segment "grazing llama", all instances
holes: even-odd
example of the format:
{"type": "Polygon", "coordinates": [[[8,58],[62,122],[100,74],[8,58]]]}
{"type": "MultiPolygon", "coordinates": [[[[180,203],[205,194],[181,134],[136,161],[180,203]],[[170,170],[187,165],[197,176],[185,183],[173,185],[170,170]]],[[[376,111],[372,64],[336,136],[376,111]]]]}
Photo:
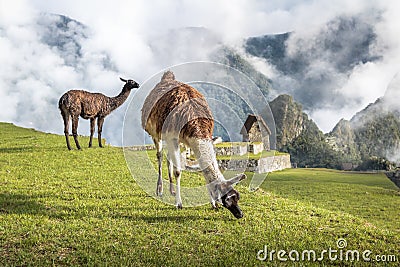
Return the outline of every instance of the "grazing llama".
{"type": "Polygon", "coordinates": [[[120,94],[114,97],[108,97],[100,93],[92,93],[81,90],[71,90],[65,93],[59,100],[59,107],[64,123],[64,131],[68,149],[71,150],[69,139],[69,122],[71,117],[72,123],[72,133],[77,148],[81,149],[78,141],[77,132],[79,116],[85,119],[90,119],[90,136],[89,147],[92,147],[92,141],[95,128],[95,122],[97,118],[98,132],[98,142],[100,147],[102,147],[101,138],[102,129],[105,117],[111,113],[114,110],[123,104],[128,97],[132,88],[139,88],[139,84],[132,80],[127,80],[120,78],[125,83],[120,94]]]}
{"type": "Polygon", "coordinates": [[[157,196],[162,196],[163,188],[162,177],[163,141],[167,149],[168,174],[170,185],[170,193],[176,197],[176,204],[177,208],[182,208],[182,202],[180,192],[180,186],[181,168],[179,144],[182,143],[191,149],[198,160],[201,169],[205,178],[210,195],[212,207],[216,208],[218,202],[231,211],[231,212],[237,219],[243,217],[243,213],[238,205],[239,198],[239,193],[232,186],[247,177],[243,173],[227,181],[219,170],[213,146],[212,134],[214,125],[214,122],[211,111],[203,95],[191,86],[175,80],[175,75],[170,71],[166,71],[161,80],[149,94],[144,103],[142,110],[142,126],[151,136],[155,144],[157,150],[158,168],[158,178],[156,192],[157,196]],[[173,174],[176,179],[176,193],[175,193],[172,178],[173,174]]]}

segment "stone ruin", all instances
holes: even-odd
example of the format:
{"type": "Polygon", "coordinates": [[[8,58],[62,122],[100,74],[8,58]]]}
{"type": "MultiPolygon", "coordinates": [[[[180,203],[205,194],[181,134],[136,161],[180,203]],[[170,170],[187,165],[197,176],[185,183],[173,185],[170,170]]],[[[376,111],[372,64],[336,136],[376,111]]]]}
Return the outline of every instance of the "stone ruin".
{"type": "Polygon", "coordinates": [[[217,146],[215,149],[217,157],[217,161],[219,166],[222,170],[229,170],[233,171],[240,170],[244,170],[250,172],[260,173],[264,173],[281,170],[288,168],[291,168],[290,155],[288,154],[283,154],[264,157],[260,156],[259,158],[236,157],[239,156],[243,156],[249,153],[252,155],[257,155],[263,152],[264,148],[264,143],[262,142],[249,143],[245,142],[240,142],[238,143],[225,143],[224,142],[225,146],[217,146]],[[226,156],[230,156],[232,157],[226,160],[226,156]]]}

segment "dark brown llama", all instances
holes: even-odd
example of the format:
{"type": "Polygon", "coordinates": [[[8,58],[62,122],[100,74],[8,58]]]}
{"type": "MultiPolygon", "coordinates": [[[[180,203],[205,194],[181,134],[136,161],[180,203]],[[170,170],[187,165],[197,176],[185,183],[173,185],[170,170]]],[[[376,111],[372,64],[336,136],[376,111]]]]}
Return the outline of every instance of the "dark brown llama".
{"type": "Polygon", "coordinates": [[[230,211],[237,219],[244,216],[238,205],[239,193],[232,186],[247,177],[243,173],[227,181],[219,170],[213,146],[212,135],[214,124],[212,113],[203,95],[194,88],[181,82],[176,81],[174,74],[170,71],[166,71],[161,80],[149,94],[144,103],[142,110],[142,127],[151,135],[157,149],[158,169],[158,178],[156,192],[157,196],[162,196],[163,189],[162,174],[163,141],[167,149],[168,174],[170,185],[170,193],[176,196],[176,204],[177,208],[182,208],[182,202],[180,192],[180,186],[181,168],[179,142],[191,148],[199,162],[199,164],[205,178],[213,207],[217,207],[216,203],[219,202],[230,211]],[[176,192],[175,194],[172,178],[173,174],[176,179],[176,192]]]}
{"type": "Polygon", "coordinates": [[[132,80],[127,80],[120,78],[125,83],[120,94],[114,97],[108,97],[100,93],[92,93],[81,90],[71,90],[65,93],[59,100],[59,107],[64,123],[64,131],[68,149],[71,150],[69,139],[69,122],[71,117],[72,123],[72,133],[77,148],[81,150],[77,136],[77,132],[79,116],[85,119],[90,119],[90,136],[89,147],[92,147],[92,141],[95,128],[95,122],[97,118],[98,132],[98,142],[100,147],[102,147],[101,138],[102,129],[105,117],[111,113],[114,110],[123,104],[128,97],[132,88],[139,88],[139,84],[132,80]]]}

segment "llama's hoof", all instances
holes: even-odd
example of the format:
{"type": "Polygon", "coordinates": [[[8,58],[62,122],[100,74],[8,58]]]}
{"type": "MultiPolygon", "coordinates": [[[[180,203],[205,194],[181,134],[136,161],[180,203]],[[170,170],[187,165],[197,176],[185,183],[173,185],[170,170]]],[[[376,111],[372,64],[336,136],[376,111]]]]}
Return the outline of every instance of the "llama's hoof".
{"type": "Polygon", "coordinates": [[[162,182],[161,182],[157,184],[156,190],[156,194],[158,197],[162,197],[163,195],[163,186],[162,182]]]}
{"type": "Polygon", "coordinates": [[[171,190],[170,193],[173,197],[174,196],[176,195],[176,192],[173,190],[171,190]]]}
{"type": "Polygon", "coordinates": [[[177,205],[176,203],[176,208],[178,209],[182,209],[182,203],[178,203],[177,205]]]}

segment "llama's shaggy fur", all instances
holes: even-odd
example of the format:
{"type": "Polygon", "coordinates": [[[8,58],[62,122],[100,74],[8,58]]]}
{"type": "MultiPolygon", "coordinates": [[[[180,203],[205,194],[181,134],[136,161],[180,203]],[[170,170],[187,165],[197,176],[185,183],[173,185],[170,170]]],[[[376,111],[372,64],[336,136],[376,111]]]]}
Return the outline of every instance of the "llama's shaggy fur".
{"type": "Polygon", "coordinates": [[[96,119],[97,119],[98,129],[98,138],[99,146],[102,147],[101,138],[102,129],[105,117],[125,102],[133,88],[138,88],[139,84],[132,80],[126,80],[119,78],[125,83],[120,94],[114,97],[109,97],[99,93],[92,93],[81,90],[71,90],[65,93],[60,99],[58,104],[64,123],[64,132],[68,149],[71,150],[69,139],[69,121],[72,120],[72,132],[77,148],[81,150],[77,137],[77,132],[79,117],[80,116],[85,119],[90,119],[90,137],[89,146],[91,148],[94,131],[96,119]]]}
{"type": "Polygon", "coordinates": [[[142,110],[142,127],[153,137],[157,137],[160,141],[162,134],[170,133],[179,134],[180,141],[188,145],[187,138],[193,138],[212,139],[212,133],[214,125],[213,117],[210,109],[203,95],[192,87],[184,83],[175,80],[174,75],[170,70],[163,75],[161,80],[146,98],[142,110]]]}

